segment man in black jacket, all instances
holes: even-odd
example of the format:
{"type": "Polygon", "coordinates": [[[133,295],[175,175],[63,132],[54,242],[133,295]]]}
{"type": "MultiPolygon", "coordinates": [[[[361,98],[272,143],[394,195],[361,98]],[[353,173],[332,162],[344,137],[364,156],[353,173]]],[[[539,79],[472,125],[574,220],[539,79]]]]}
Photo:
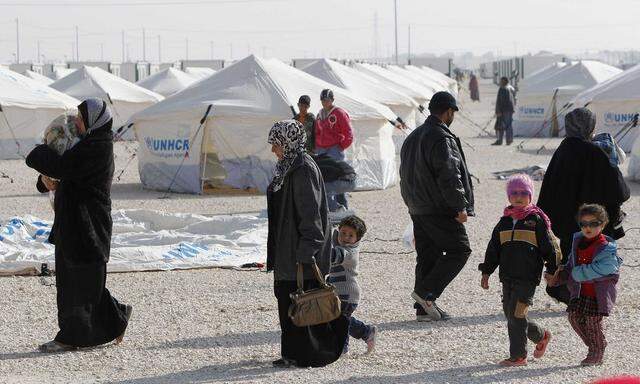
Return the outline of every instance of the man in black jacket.
{"type": "Polygon", "coordinates": [[[515,111],[515,100],[514,89],[509,84],[509,79],[506,77],[502,77],[500,83],[500,87],[498,91],[495,110],[496,120],[496,133],[498,140],[491,145],[502,145],[503,137],[506,132],[506,144],[509,145],[513,142],[513,127],[512,129],[513,114],[515,111]]]}
{"type": "Polygon", "coordinates": [[[432,98],[429,104],[430,115],[424,124],[416,129],[406,138],[401,151],[400,182],[402,196],[413,221],[417,261],[415,273],[415,286],[412,297],[418,305],[418,321],[425,321],[447,319],[448,315],[435,304],[436,300],[464,266],[471,252],[468,238],[464,225],[468,216],[474,216],[473,188],[460,140],[448,129],[458,108],[454,97],[446,92],[437,92],[432,98]]]}

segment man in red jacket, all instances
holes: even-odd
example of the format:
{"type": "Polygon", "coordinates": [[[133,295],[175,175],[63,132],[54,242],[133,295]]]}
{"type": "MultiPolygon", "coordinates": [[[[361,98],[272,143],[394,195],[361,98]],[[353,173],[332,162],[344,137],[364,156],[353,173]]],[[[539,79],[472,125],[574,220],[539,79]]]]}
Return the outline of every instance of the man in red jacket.
{"type": "MultiPolygon", "coordinates": [[[[323,108],[319,112],[315,123],[316,145],[316,154],[320,155],[325,154],[337,160],[344,161],[345,157],[344,152],[353,142],[353,135],[349,114],[344,110],[333,105],[334,99],[333,92],[329,89],[324,89],[321,93],[320,97],[323,108]]],[[[330,211],[344,211],[348,210],[348,205],[345,193],[338,193],[328,196],[328,202],[330,211]]]]}

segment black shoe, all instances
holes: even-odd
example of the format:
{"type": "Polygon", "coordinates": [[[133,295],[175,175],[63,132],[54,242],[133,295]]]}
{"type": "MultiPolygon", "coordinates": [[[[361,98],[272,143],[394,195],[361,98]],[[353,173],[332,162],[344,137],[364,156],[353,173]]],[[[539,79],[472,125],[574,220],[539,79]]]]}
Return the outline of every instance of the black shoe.
{"type": "Polygon", "coordinates": [[[501,146],[502,144],[502,142],[498,141],[495,142],[490,145],[495,146],[501,146]]]}
{"type": "Polygon", "coordinates": [[[273,367],[278,368],[287,368],[294,367],[296,363],[292,360],[284,358],[279,359],[272,362],[273,367]]]}
{"type": "Polygon", "coordinates": [[[446,321],[451,319],[453,317],[443,310],[434,302],[434,305],[438,312],[440,313],[441,317],[441,321],[446,321]]]}
{"type": "Polygon", "coordinates": [[[512,141],[509,141],[505,143],[507,144],[505,145],[510,146],[512,143],[512,141]]]}

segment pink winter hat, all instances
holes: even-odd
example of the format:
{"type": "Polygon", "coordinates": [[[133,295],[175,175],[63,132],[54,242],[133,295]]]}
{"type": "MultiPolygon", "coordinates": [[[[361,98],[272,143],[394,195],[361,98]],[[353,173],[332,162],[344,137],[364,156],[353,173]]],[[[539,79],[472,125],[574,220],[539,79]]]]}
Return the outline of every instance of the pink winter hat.
{"type": "Polygon", "coordinates": [[[513,191],[520,190],[526,190],[529,194],[530,198],[533,198],[534,192],[534,184],[532,178],[525,174],[517,174],[510,177],[507,182],[507,195],[510,196],[513,191]]]}

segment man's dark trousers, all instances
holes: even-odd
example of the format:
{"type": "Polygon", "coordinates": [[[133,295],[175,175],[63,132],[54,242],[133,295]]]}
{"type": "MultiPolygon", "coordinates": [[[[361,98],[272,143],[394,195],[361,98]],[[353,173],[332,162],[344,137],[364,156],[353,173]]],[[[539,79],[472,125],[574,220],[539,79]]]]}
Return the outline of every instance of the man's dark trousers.
{"type": "Polygon", "coordinates": [[[452,217],[441,215],[411,215],[413,223],[417,258],[415,273],[415,292],[421,297],[430,301],[435,301],[462,269],[468,260],[471,250],[465,227],[452,217]]]}

